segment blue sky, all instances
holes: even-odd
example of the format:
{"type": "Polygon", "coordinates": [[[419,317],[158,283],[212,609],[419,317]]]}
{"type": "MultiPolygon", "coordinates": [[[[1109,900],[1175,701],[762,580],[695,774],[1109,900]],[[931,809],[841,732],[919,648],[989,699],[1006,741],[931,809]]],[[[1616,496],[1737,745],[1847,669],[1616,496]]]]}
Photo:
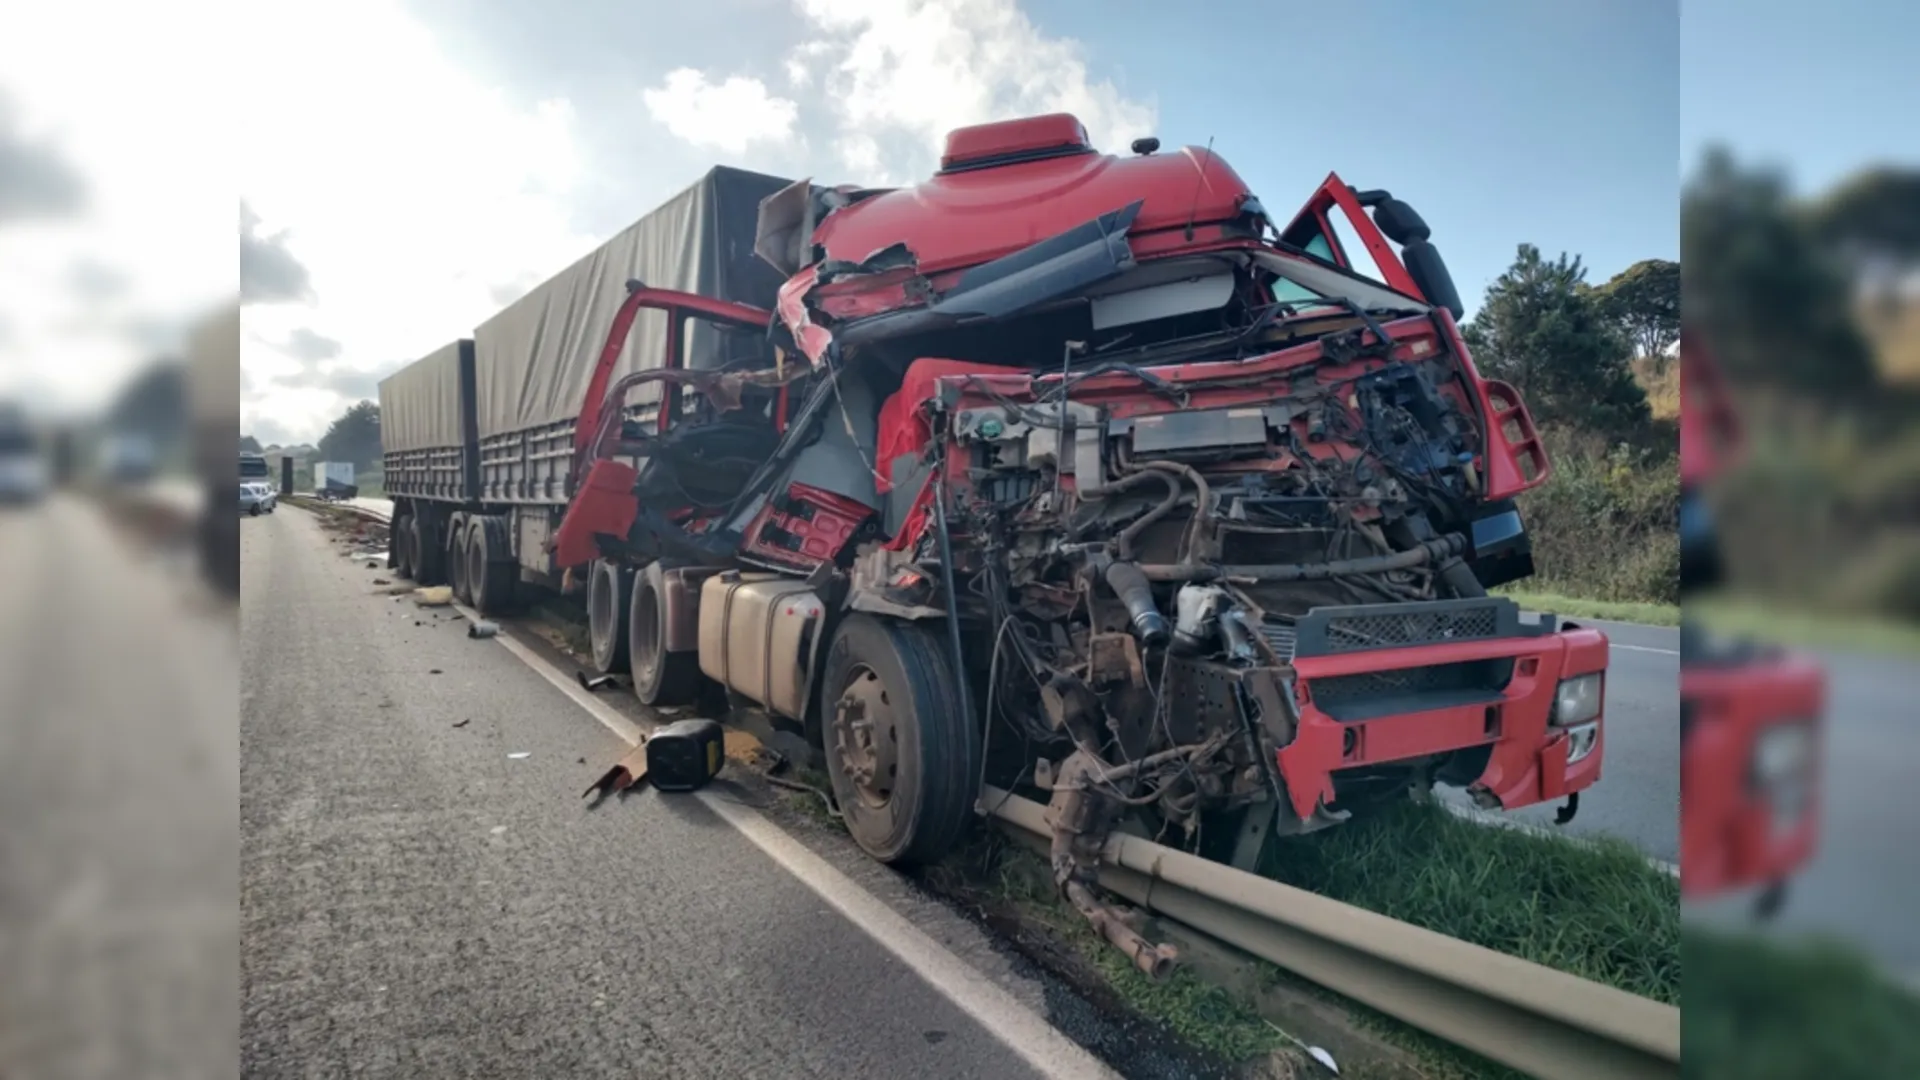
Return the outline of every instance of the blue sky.
{"type": "Polygon", "coordinates": [[[1816,193],[1869,163],[1890,160],[1920,165],[1920,126],[1911,117],[1920,100],[1920,67],[1913,52],[1920,41],[1920,6],[1891,0],[1858,0],[1817,6],[1773,0],[1688,0],[1682,18],[1681,142],[1690,168],[1702,147],[1715,141],[1730,146],[1740,159],[1785,166],[1797,190],[1816,193]]]}
{"type": "Polygon", "coordinates": [[[1415,206],[1432,227],[1471,314],[1491,281],[1512,262],[1517,243],[1533,242],[1550,257],[1563,250],[1583,257],[1596,284],[1643,257],[1678,258],[1679,136],[1679,24],[1673,0],[1586,2],[1373,0],[1330,6],[1244,2],[1208,4],[1198,20],[1187,5],[1114,4],[1109,0],[1028,0],[1022,6],[1043,30],[1083,41],[1094,75],[1112,78],[1124,93],[1156,102],[1163,142],[1202,145],[1209,138],[1277,216],[1288,216],[1331,169],[1357,187],[1385,187],[1415,206]]]}

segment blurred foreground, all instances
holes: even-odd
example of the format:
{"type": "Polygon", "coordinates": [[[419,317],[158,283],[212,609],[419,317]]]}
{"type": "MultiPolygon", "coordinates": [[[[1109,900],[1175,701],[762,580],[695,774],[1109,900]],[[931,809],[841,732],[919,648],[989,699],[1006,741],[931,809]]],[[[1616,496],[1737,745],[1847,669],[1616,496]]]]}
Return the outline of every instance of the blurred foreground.
{"type": "Polygon", "coordinates": [[[7,705],[0,723],[0,1037],[0,1074],[9,1077],[207,1077],[235,1074],[237,967],[237,653],[232,605],[214,601],[199,582],[191,548],[159,542],[172,515],[109,514],[107,502],[60,490],[36,506],[0,508],[0,692],[7,705]]]}
{"type": "Polygon", "coordinates": [[[1820,193],[1795,195],[1784,173],[1742,164],[1726,151],[1712,151],[1689,183],[1682,214],[1685,317],[1691,331],[1682,356],[1682,410],[1707,419],[1684,434],[1683,469],[1691,501],[1682,528],[1696,542],[1684,599],[1688,617],[1713,634],[1683,654],[1684,868],[1688,889],[1686,1041],[1688,1074],[1705,1077],[1871,1077],[1920,1075],[1920,931],[1911,916],[1920,880],[1920,851],[1908,840],[1920,818],[1920,730],[1913,723],[1920,681],[1920,411],[1920,169],[1874,165],[1820,193]],[[1701,376],[1707,357],[1725,380],[1701,376]]]}

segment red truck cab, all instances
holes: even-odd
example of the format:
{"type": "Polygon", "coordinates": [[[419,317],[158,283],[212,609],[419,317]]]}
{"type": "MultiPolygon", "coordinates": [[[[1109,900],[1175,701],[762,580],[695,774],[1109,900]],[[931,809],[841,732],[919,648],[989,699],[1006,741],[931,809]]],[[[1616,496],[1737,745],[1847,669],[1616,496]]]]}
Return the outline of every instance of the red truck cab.
{"type": "Polygon", "coordinates": [[[768,350],[756,371],[652,373],[594,382],[578,425],[578,494],[555,540],[563,566],[613,554],[662,574],[662,638],[694,651],[705,675],[801,726],[821,748],[854,839],[883,862],[937,859],[971,814],[979,780],[1055,794],[1057,817],[1088,838],[1130,816],[1154,827],[1229,838],[1215,856],[1248,866],[1268,835],[1323,828],[1379,795],[1448,782],[1492,808],[1575,800],[1601,773],[1607,640],[1598,630],[1530,619],[1489,589],[1532,573],[1531,548],[1514,498],[1548,480],[1551,465],[1517,391],[1478,373],[1458,330],[1458,295],[1418,213],[1385,191],[1358,191],[1331,174],[1283,228],[1218,154],[1141,140],[1130,155],[1098,154],[1074,117],[1055,115],[955,130],[937,175],[909,189],[822,188],[804,181],[762,202],[758,253],[789,277],[771,313],[633,285],[603,356],[610,371],[638,307],[766,330],[768,350]],[[729,504],[710,513],[651,502],[653,465],[620,461],[703,416],[718,416],[751,391],[770,395],[772,449],[729,504]],[[652,431],[627,422],[626,388],[641,378],[674,383],[652,431]],[[1120,777],[1097,795],[1071,777],[1120,777]]]}

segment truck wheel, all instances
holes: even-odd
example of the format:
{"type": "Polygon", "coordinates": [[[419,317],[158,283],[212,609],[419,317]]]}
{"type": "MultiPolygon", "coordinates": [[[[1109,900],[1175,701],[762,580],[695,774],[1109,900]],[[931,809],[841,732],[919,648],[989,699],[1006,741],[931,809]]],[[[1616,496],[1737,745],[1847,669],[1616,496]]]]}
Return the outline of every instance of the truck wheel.
{"type": "Polygon", "coordinates": [[[434,542],[432,521],[416,515],[409,521],[410,547],[409,558],[416,582],[422,586],[435,586],[444,583],[439,547],[434,542]]]}
{"type": "Polygon", "coordinates": [[[825,660],[820,701],[829,777],[851,835],[863,850],[882,863],[926,864],[942,859],[968,826],[977,797],[982,746],[978,727],[960,710],[958,685],[940,638],[924,627],[853,613],[837,629],[825,660]]]}
{"type": "Polygon", "coordinates": [[[505,519],[497,516],[475,517],[469,533],[469,543],[467,578],[473,607],[485,616],[504,615],[512,603],[517,582],[517,565],[513,560],[505,519]]]}
{"type": "Polygon", "coordinates": [[[591,564],[587,602],[590,646],[595,670],[600,674],[624,673],[629,668],[628,625],[628,606],[630,593],[629,570],[617,563],[598,558],[591,564]]]}
{"type": "Polygon", "coordinates": [[[455,599],[462,603],[470,604],[472,600],[469,578],[468,554],[470,538],[470,522],[465,516],[458,516],[453,519],[448,535],[447,560],[449,584],[455,599]]]}
{"type": "Polygon", "coordinates": [[[628,612],[627,645],[630,671],[635,692],[643,703],[654,706],[675,706],[691,704],[699,694],[701,677],[697,653],[666,651],[664,644],[667,639],[665,611],[656,582],[657,572],[650,567],[633,574],[628,612]]]}
{"type": "Polygon", "coordinates": [[[412,515],[402,514],[394,517],[390,523],[389,534],[389,566],[400,579],[413,579],[413,566],[409,558],[409,552],[412,515]]]}

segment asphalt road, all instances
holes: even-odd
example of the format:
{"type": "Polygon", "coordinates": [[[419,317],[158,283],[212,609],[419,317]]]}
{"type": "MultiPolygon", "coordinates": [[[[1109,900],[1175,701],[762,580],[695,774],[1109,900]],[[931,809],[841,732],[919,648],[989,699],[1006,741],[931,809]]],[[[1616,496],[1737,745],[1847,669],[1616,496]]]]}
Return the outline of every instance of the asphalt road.
{"type": "MultiPolygon", "coordinates": [[[[291,509],[243,522],[241,645],[242,1061],[247,1074],[425,1076],[1012,1077],[1084,1074],[1086,1045],[1135,1076],[1191,1075],[1190,1066],[1150,1052],[1072,992],[1006,953],[991,935],[837,841],[802,838],[806,851],[849,880],[814,888],[700,800],[650,792],[589,811],[580,794],[627,746],[548,681],[492,642],[467,639],[459,619],[383,595],[374,572],[343,557],[311,515],[291,509]],[[876,901],[929,937],[933,959],[889,948],[846,912],[876,901]],[[963,985],[970,978],[1011,996],[1021,1014],[982,1017],[963,985]],[[1068,1034],[1065,1055],[1035,1045],[1009,1019],[1068,1034]]],[[[722,784],[718,797],[747,800],[751,793],[722,784]]]]}
{"type": "Polygon", "coordinates": [[[111,530],[97,507],[61,496],[33,510],[0,507],[0,851],[0,1076],[26,1078],[200,1078],[238,1075],[233,1054],[239,956],[235,933],[237,882],[237,755],[233,724],[238,676],[233,610],[204,601],[184,567],[144,556],[111,530]]]}
{"type": "MultiPolygon", "coordinates": [[[[1583,794],[1576,819],[1563,828],[1552,824],[1559,804],[1541,805],[1505,813],[1501,817],[1579,836],[1609,836],[1625,840],[1650,857],[1666,863],[1678,863],[1678,819],[1680,803],[1678,702],[1679,664],[1677,629],[1588,619],[1573,620],[1605,632],[1611,644],[1605,702],[1605,755],[1601,779],[1583,794]]],[[[1459,806],[1470,806],[1472,801],[1456,789],[1441,789],[1442,796],[1459,806]]]]}

